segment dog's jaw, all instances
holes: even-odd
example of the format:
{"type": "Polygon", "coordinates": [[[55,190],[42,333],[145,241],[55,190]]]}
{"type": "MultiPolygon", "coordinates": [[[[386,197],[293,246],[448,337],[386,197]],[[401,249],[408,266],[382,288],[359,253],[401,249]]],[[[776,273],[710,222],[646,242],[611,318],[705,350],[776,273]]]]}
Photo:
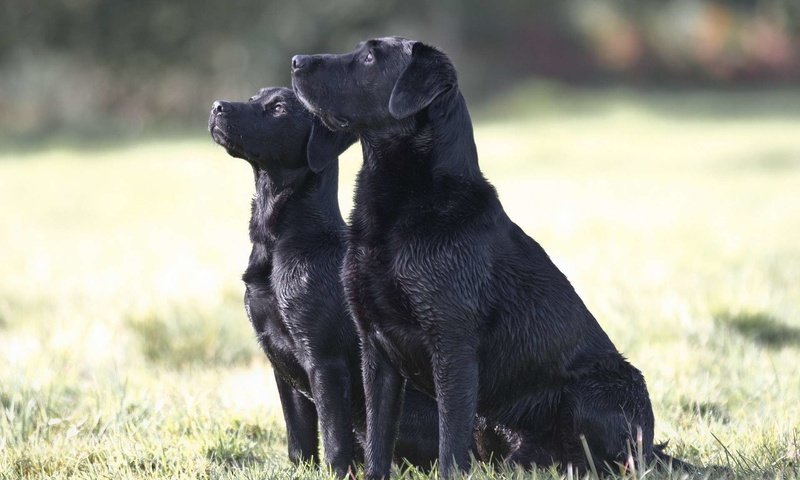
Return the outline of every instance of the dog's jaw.
{"type": "Polygon", "coordinates": [[[327,128],[333,131],[341,131],[348,130],[351,124],[347,118],[333,115],[321,109],[310,101],[303,93],[296,80],[293,77],[293,89],[296,96],[307,110],[320,119],[327,128]]]}
{"type": "Polygon", "coordinates": [[[246,151],[239,145],[233,142],[223,129],[214,123],[214,124],[209,125],[209,131],[214,142],[223,147],[230,156],[243,159],[250,161],[246,151]]]}

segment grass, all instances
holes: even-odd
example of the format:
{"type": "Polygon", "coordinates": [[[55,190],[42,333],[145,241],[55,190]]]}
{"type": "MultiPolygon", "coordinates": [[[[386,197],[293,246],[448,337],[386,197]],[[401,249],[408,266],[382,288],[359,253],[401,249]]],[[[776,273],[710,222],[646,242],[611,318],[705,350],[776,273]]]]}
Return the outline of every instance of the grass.
{"type": "MultiPolygon", "coordinates": [[[[563,91],[555,95],[527,90],[492,108],[475,127],[482,168],[497,187],[508,214],[547,249],[618,346],[646,375],[657,419],[656,439],[669,442],[668,452],[697,464],[727,466],[735,477],[800,478],[800,134],[800,110],[786,107],[800,103],[800,93],[749,94],[612,92],[597,94],[563,91]]],[[[269,366],[257,347],[241,302],[243,288],[240,279],[249,251],[247,228],[252,182],[250,168],[200,137],[90,148],[52,147],[0,152],[0,478],[328,478],[324,472],[287,463],[280,406],[269,366]]],[[[570,478],[555,471],[524,471],[475,466],[469,479],[570,478]]],[[[342,158],[341,210],[350,209],[352,178],[360,162],[355,147],[342,158]]],[[[639,471],[632,478],[680,478],[680,474],[639,471]]],[[[396,478],[429,478],[418,471],[398,469],[396,478]]]]}

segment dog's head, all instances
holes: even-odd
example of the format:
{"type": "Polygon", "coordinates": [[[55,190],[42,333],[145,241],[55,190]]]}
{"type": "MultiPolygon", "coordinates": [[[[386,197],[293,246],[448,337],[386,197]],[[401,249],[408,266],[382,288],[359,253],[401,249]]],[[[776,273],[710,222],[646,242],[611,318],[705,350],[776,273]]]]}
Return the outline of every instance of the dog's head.
{"type": "Polygon", "coordinates": [[[291,89],[280,87],[263,88],[246,102],[215,101],[210,112],[208,124],[209,131],[215,142],[225,148],[230,155],[246,160],[256,168],[267,171],[301,168],[307,166],[318,173],[356,140],[354,135],[344,132],[332,132],[311,115],[298,100],[291,89]]]}
{"type": "Polygon", "coordinates": [[[353,52],[337,55],[297,55],[292,58],[293,87],[299,98],[309,110],[319,117],[332,129],[344,130],[387,127],[397,123],[425,109],[438,97],[455,89],[457,85],[455,69],[445,54],[434,48],[423,43],[397,37],[388,37],[361,42],[353,52]]]}

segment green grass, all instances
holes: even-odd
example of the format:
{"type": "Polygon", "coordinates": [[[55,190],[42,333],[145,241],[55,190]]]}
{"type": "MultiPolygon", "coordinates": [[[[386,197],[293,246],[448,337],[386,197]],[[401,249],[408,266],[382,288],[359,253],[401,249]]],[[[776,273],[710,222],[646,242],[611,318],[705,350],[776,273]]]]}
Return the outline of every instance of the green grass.
{"type": "MultiPolygon", "coordinates": [[[[322,471],[288,464],[279,402],[269,366],[257,347],[241,302],[243,288],[240,279],[249,251],[247,224],[252,186],[251,170],[202,138],[91,148],[29,148],[0,154],[0,478],[328,478],[322,471]]],[[[492,108],[475,127],[482,165],[512,218],[539,241],[569,278],[616,344],[645,373],[657,416],[656,440],[669,442],[668,452],[697,464],[729,466],[736,477],[800,478],[800,109],[800,94],[655,94],[615,92],[599,95],[530,91],[492,108]]],[[[343,212],[349,211],[353,176],[360,163],[355,147],[344,155],[340,198],[343,212]]],[[[559,473],[476,467],[469,478],[558,478],[559,473]]],[[[635,474],[639,478],[681,478],[647,471],[635,474]]],[[[416,471],[398,472],[398,478],[428,478],[416,471]]]]}

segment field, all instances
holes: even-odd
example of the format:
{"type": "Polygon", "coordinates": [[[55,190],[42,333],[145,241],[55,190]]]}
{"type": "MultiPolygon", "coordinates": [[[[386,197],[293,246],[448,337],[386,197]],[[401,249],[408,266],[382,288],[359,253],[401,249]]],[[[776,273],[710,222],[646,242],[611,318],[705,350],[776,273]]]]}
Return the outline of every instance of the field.
{"type": "MultiPolygon", "coordinates": [[[[668,452],[697,464],[727,466],[735,477],[800,478],[800,93],[717,93],[555,92],[536,86],[483,110],[475,130],[483,170],[496,187],[510,216],[540,242],[571,281],[621,351],[645,374],[656,411],[656,441],[669,441],[668,452]]],[[[311,467],[293,468],[286,459],[284,430],[271,369],[257,348],[243,308],[241,275],[249,252],[247,222],[253,189],[251,169],[199,136],[87,147],[73,145],[0,150],[0,478],[328,478],[311,467]]],[[[361,159],[356,146],[343,156],[340,196],[343,213],[350,210],[352,179],[361,159]]],[[[559,474],[476,467],[469,478],[552,478],[559,474]]],[[[676,478],[680,475],[639,471],[636,478],[676,478]]],[[[428,478],[417,471],[398,472],[398,478],[428,478]]]]}

